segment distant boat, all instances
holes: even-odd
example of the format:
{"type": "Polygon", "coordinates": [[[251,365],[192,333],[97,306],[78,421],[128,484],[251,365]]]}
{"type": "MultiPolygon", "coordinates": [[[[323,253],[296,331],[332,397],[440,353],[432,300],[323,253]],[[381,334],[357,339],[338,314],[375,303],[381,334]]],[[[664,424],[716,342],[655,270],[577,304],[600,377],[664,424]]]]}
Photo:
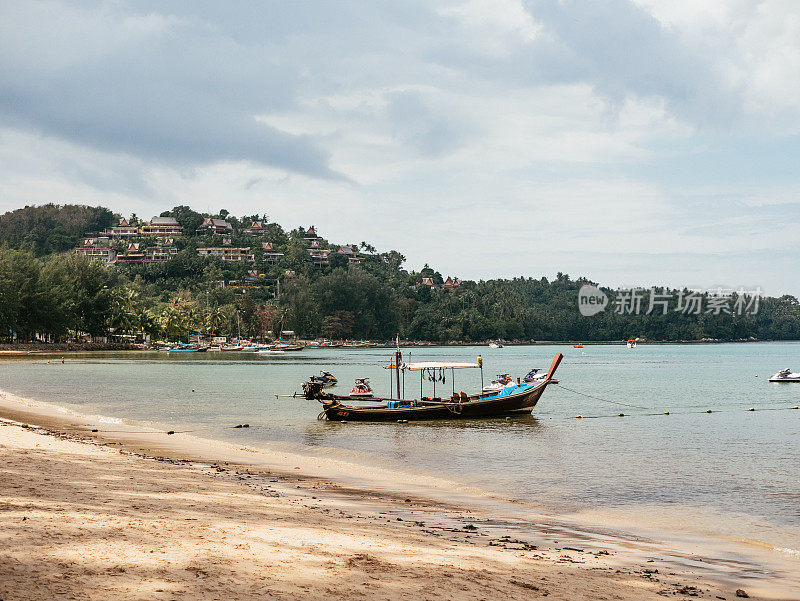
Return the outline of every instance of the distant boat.
{"type": "Polygon", "coordinates": [[[575,344],[574,343],[573,348],[584,348],[584,345],[582,344],[575,344]]]}
{"type": "Polygon", "coordinates": [[[341,346],[344,348],[366,348],[370,346],[370,342],[346,342],[341,346]]]}
{"type": "Polygon", "coordinates": [[[187,346],[178,347],[169,349],[169,353],[186,352],[205,352],[209,349],[207,347],[187,346]]]}
{"type": "Polygon", "coordinates": [[[305,348],[303,345],[297,344],[280,343],[276,344],[271,347],[275,350],[288,351],[301,351],[305,348]]]}
{"type": "Polygon", "coordinates": [[[769,380],[769,382],[789,383],[790,382],[800,382],[800,373],[795,373],[791,372],[791,370],[787,368],[787,369],[781,371],[772,376],[769,380]]]}
{"type": "Polygon", "coordinates": [[[632,348],[636,348],[637,344],[635,340],[631,339],[627,341],[627,348],[632,349],[632,348]]]}
{"type": "Polygon", "coordinates": [[[488,344],[489,348],[493,348],[495,349],[500,348],[504,348],[504,346],[498,340],[497,342],[493,341],[488,344]]]}
{"type": "Polygon", "coordinates": [[[220,348],[221,351],[239,351],[243,350],[244,347],[241,345],[228,345],[220,348]]]}
{"type": "Polygon", "coordinates": [[[259,355],[260,354],[273,355],[283,354],[286,352],[283,350],[279,350],[271,348],[263,348],[258,350],[259,355]]]}

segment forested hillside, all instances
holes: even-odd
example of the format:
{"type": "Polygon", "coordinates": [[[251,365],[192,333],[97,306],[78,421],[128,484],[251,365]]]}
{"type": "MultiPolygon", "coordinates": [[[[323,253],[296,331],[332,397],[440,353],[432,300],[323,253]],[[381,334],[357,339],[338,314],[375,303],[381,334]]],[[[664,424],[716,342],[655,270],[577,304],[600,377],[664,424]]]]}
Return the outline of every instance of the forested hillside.
{"type": "MultiPolygon", "coordinates": [[[[642,294],[640,314],[617,313],[613,303],[616,291],[603,288],[611,301],[605,311],[587,318],[578,311],[578,291],[587,280],[560,274],[551,281],[536,273],[509,280],[461,281],[445,289],[443,275],[427,266],[418,272],[405,269],[403,255],[397,251],[378,252],[369,242],[350,243],[356,257],[341,252],[341,246],[318,236],[314,240],[328,255],[323,264],[315,263],[309,251],[309,238],[306,228],[286,229],[262,216],[203,215],[181,205],[161,215],[176,218],[185,233],[175,238],[171,259],[157,262],[125,262],[129,241],[113,240],[109,243],[121,259],[112,265],[75,254],[85,233],[103,231],[121,218],[105,208],[50,205],[20,209],[0,216],[0,337],[22,341],[32,339],[62,340],[81,334],[95,335],[146,332],[157,338],[183,338],[194,333],[265,338],[271,333],[289,329],[304,337],[392,339],[398,332],[402,338],[437,342],[503,340],[619,340],[636,337],[653,340],[748,339],[800,339],[800,310],[796,297],[764,298],[744,312],[734,311],[738,296],[730,297],[730,312],[705,310],[710,298],[701,294],[704,309],[697,313],[675,310],[646,312],[650,299],[648,291],[642,294]],[[198,249],[220,246],[220,235],[196,232],[206,216],[224,219],[235,229],[225,240],[227,246],[252,250],[253,260],[236,262],[198,256],[198,249]],[[263,222],[262,232],[244,232],[255,221],[263,222]],[[263,243],[269,242],[275,253],[271,258],[263,243]]],[[[161,244],[155,236],[142,234],[134,239],[142,246],[161,244]]],[[[132,227],[145,225],[134,215],[127,218],[132,227]]]]}

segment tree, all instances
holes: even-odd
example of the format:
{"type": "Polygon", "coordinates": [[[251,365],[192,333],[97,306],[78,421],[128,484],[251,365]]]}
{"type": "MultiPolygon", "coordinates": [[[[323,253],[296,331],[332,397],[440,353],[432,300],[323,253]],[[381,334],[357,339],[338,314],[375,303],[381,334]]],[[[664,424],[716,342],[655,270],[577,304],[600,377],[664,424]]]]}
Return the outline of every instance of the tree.
{"type": "Polygon", "coordinates": [[[180,205],[173,208],[172,210],[161,213],[161,217],[172,217],[176,219],[184,230],[184,234],[190,236],[194,236],[197,230],[203,222],[203,216],[189,207],[184,205],[180,205]]]}
{"type": "Polygon", "coordinates": [[[353,326],[355,322],[355,316],[350,311],[339,310],[330,315],[326,316],[323,320],[322,329],[324,335],[329,338],[334,339],[343,339],[348,337],[352,332],[353,326]]]}
{"type": "Polygon", "coordinates": [[[142,331],[144,324],[144,312],[141,301],[138,294],[135,289],[128,285],[113,288],[110,293],[110,308],[108,319],[107,326],[117,332],[124,332],[133,333],[142,331]]]}
{"type": "Polygon", "coordinates": [[[114,217],[111,211],[103,207],[90,207],[82,205],[56,205],[51,203],[40,206],[29,206],[0,215],[0,245],[5,243],[12,248],[29,250],[36,256],[66,251],[76,247],[87,232],[99,231],[111,226],[114,217]]]}
{"type": "Polygon", "coordinates": [[[85,332],[93,336],[103,335],[111,308],[111,296],[109,288],[112,280],[104,265],[99,261],[92,261],[80,255],[68,255],[64,257],[52,257],[44,265],[42,272],[43,285],[53,294],[55,301],[55,311],[60,322],[53,326],[59,330],[72,330],[76,337],[85,332]]]}
{"type": "Polygon", "coordinates": [[[22,252],[0,248],[0,337],[15,337],[20,340],[26,340],[37,332],[47,332],[50,328],[50,318],[53,314],[52,298],[42,286],[40,279],[40,265],[31,252],[22,252]]]}

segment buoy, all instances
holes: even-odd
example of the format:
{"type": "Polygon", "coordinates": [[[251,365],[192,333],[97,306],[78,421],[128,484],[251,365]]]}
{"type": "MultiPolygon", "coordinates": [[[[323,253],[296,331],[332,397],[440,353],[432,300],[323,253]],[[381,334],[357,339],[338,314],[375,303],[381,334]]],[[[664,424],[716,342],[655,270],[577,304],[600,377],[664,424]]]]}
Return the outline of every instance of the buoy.
{"type": "Polygon", "coordinates": [[[580,414],[575,417],[578,419],[582,419],[582,414],[581,416],[580,414]]]}
{"type": "Polygon", "coordinates": [[[99,431],[98,429],[92,429],[91,432],[95,432],[95,433],[99,431]]]}
{"type": "Polygon", "coordinates": [[[623,417],[626,415],[623,413],[619,413],[618,415],[619,417],[623,417]]]}
{"type": "Polygon", "coordinates": [[[175,432],[171,430],[167,432],[168,435],[172,435],[176,433],[175,432]]]}
{"type": "Polygon", "coordinates": [[[506,421],[510,421],[511,419],[511,418],[507,416],[506,418],[505,416],[505,419],[506,421]]]}
{"type": "Polygon", "coordinates": [[[665,414],[663,415],[670,415],[670,412],[668,411],[663,413],[665,414]]]}
{"type": "Polygon", "coordinates": [[[710,410],[706,410],[706,413],[712,413],[712,410],[708,409],[710,410]]]}
{"type": "Polygon", "coordinates": [[[752,407],[747,410],[749,411],[755,411],[755,408],[752,407]]]}
{"type": "Polygon", "coordinates": [[[800,408],[800,407],[796,406],[794,406],[791,408],[795,410],[800,408]]]}
{"type": "Polygon", "coordinates": [[[250,427],[249,424],[244,424],[243,423],[242,428],[248,428],[250,427]]]}

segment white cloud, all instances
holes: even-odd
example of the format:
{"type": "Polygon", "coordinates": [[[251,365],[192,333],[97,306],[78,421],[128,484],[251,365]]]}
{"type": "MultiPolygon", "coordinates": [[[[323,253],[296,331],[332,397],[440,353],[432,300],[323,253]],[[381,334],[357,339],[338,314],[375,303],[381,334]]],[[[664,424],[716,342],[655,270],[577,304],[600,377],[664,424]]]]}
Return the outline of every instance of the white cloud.
{"type": "Polygon", "coordinates": [[[525,10],[520,0],[469,0],[465,2],[456,2],[440,9],[439,14],[456,20],[465,33],[477,46],[495,57],[507,56],[520,46],[536,40],[542,33],[542,29],[534,20],[531,14],[525,10]]]}

